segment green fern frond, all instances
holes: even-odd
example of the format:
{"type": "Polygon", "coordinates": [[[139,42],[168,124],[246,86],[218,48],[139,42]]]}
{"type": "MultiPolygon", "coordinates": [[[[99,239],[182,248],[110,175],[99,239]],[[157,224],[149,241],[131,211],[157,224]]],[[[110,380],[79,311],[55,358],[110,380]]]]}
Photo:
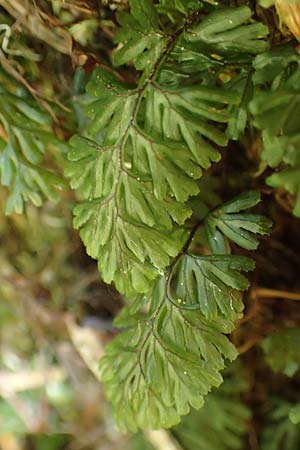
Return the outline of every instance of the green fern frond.
{"type": "Polygon", "coordinates": [[[202,6],[200,0],[159,0],[159,4],[156,6],[158,12],[167,15],[170,20],[177,23],[189,13],[193,11],[197,11],[202,6]]]}
{"type": "Polygon", "coordinates": [[[270,230],[272,224],[270,220],[261,215],[244,213],[240,211],[247,210],[260,202],[260,193],[256,191],[249,191],[237,197],[211,212],[208,216],[205,223],[206,232],[211,250],[215,253],[223,253],[227,247],[225,237],[234,242],[243,248],[250,250],[255,250],[260,243],[254,234],[264,235],[269,234],[270,230]]]}
{"type": "Polygon", "coordinates": [[[135,65],[138,70],[143,70],[147,68],[147,72],[151,71],[167,44],[168,38],[160,28],[159,17],[154,5],[151,0],[130,0],[130,14],[126,12],[119,13],[118,17],[118,21],[120,25],[115,37],[115,41],[119,46],[114,54],[113,61],[115,65],[120,65],[127,64],[134,61],[135,65]]]}
{"type": "Polygon", "coordinates": [[[300,364],[300,350],[299,346],[300,338],[300,328],[288,328],[265,338],[262,343],[262,347],[265,354],[265,359],[274,372],[281,372],[288,376],[292,377],[299,370],[300,364]]]}
{"type": "Polygon", "coordinates": [[[210,25],[209,17],[203,18],[204,26],[196,13],[188,16],[183,27],[170,36],[161,28],[157,12],[151,1],[131,0],[131,14],[123,12],[120,18],[121,27],[117,37],[119,46],[114,56],[115,63],[120,64],[133,62],[138,69],[145,69],[136,88],[130,89],[119,81],[114,75],[102,69],[97,69],[86,90],[97,98],[90,108],[91,123],[84,136],[72,138],[70,156],[71,164],[67,174],[71,177],[71,184],[83,202],[75,208],[75,227],[81,229],[81,236],[89,254],[96,258],[105,283],[115,282],[117,289],[129,297],[135,292],[148,292],[152,282],[168,265],[182,247],[187,235],[186,230],[180,227],[193,212],[186,203],[190,196],[196,195],[199,191],[197,180],[212,163],[220,159],[219,146],[225,146],[228,140],[224,129],[230,118],[229,106],[239,102],[239,97],[233,92],[217,86],[212,87],[193,82],[171,87],[160,75],[169,64],[168,59],[180,39],[192,42],[196,47],[203,42],[207,51],[231,49],[230,43],[241,31],[240,48],[241,53],[246,52],[256,43],[259,51],[267,45],[260,38],[266,35],[266,28],[242,25],[252,14],[246,7],[229,10],[233,16],[233,25],[224,19],[225,10],[221,16],[213,14],[214,25],[210,25]],[[216,44],[218,35],[227,36],[227,48],[216,44]],[[144,33],[145,38],[134,33],[144,33]]]}
{"type": "MultiPolygon", "coordinates": [[[[224,367],[225,359],[233,360],[237,355],[237,351],[225,335],[230,333],[234,328],[234,321],[240,318],[243,306],[239,292],[248,288],[248,280],[239,272],[253,270],[254,264],[249,258],[232,255],[218,255],[204,256],[188,254],[186,250],[174,260],[166,272],[146,295],[138,295],[132,303],[122,310],[116,321],[116,326],[126,328],[106,349],[106,354],[100,364],[102,378],[107,396],[112,403],[118,425],[124,429],[169,427],[179,422],[181,416],[189,412],[190,407],[198,409],[203,405],[203,396],[223,381],[220,372],[224,367]]],[[[239,197],[234,201],[226,203],[225,209],[234,212],[256,203],[260,199],[252,192],[249,196],[239,197]]],[[[184,248],[192,241],[192,233],[184,248]]]]}
{"type": "Polygon", "coordinates": [[[219,315],[231,320],[235,320],[241,317],[243,306],[242,298],[239,292],[245,290],[249,287],[249,283],[246,277],[241,274],[240,271],[248,271],[254,269],[254,262],[249,258],[230,255],[218,255],[204,256],[186,255],[180,259],[177,267],[175,268],[176,280],[174,291],[173,293],[171,289],[173,300],[181,305],[183,309],[200,309],[203,315],[209,319],[216,319],[219,315]]]}
{"type": "MultiPolygon", "coordinates": [[[[221,157],[219,147],[228,145],[227,129],[233,105],[241,104],[239,94],[223,85],[218,74],[238,57],[251,66],[251,53],[265,50],[267,45],[262,38],[268,33],[265,26],[253,23],[248,24],[252,12],[246,7],[226,9],[202,17],[199,9],[188,14],[180,27],[169,32],[167,26],[162,27],[159,12],[152,1],[130,0],[131,11],[119,15],[120,28],[116,36],[118,45],[113,58],[115,65],[133,64],[135,68],[142,71],[136,87],[126,86],[113,73],[103,69],[96,69],[86,91],[96,99],[89,107],[90,124],[82,136],[71,138],[68,175],[81,203],[75,207],[75,224],[90,255],[97,260],[104,282],[114,282],[118,290],[129,298],[139,293],[131,304],[122,311],[117,321],[118,326],[126,328],[107,348],[101,363],[101,375],[108,399],[112,402],[117,422],[122,429],[171,427],[191,408],[199,408],[203,403],[203,395],[222,382],[221,372],[227,359],[232,360],[238,355],[236,350],[225,335],[233,330],[235,320],[241,317],[242,305],[240,291],[248,288],[248,281],[240,272],[254,269],[252,261],[246,258],[228,255],[223,246],[214,256],[188,255],[187,251],[198,225],[191,231],[183,226],[192,213],[190,198],[198,194],[202,173],[221,157]],[[219,68],[208,82],[203,70],[199,76],[199,57],[206,60],[206,70],[219,68]],[[188,71],[180,56],[186,47],[195,52],[196,56],[188,62],[188,71]],[[234,53],[233,61],[228,55],[234,53]]],[[[236,199],[223,208],[214,210],[207,220],[213,233],[221,233],[247,248],[256,248],[257,242],[247,230],[261,234],[267,233],[270,224],[257,215],[235,214],[255,205],[260,200],[256,193],[250,193],[248,197],[236,199]]]]}
{"type": "Polygon", "coordinates": [[[208,321],[200,311],[189,311],[181,308],[179,304],[171,301],[166,295],[166,278],[161,278],[144,301],[140,298],[135,301],[142,305],[145,301],[150,309],[145,313],[131,314],[130,308],[122,313],[118,324],[130,326],[106,347],[106,354],[101,361],[101,377],[104,384],[107,397],[112,403],[116,420],[121,429],[128,428],[134,431],[138,428],[149,428],[170,427],[179,422],[181,416],[188,413],[191,406],[197,409],[203,405],[203,397],[212,387],[221,385],[222,378],[219,372],[224,368],[224,359],[233,360],[237,355],[235,348],[224,335],[233,330],[233,322],[220,318],[208,321]]]}
{"type": "Polygon", "coordinates": [[[212,13],[206,17],[198,24],[192,27],[186,34],[187,40],[194,43],[201,48],[202,45],[209,45],[217,52],[234,54],[235,52],[238,54],[246,53],[255,54],[262,52],[269,46],[262,38],[268,34],[268,30],[263,24],[259,23],[245,24],[251,17],[251,10],[245,6],[240,7],[220,9],[212,13]]]}
{"type": "Polygon", "coordinates": [[[291,421],[289,417],[291,411],[295,405],[281,398],[274,398],[270,403],[270,410],[267,419],[268,421],[263,430],[261,442],[261,450],[295,450],[300,448],[300,428],[291,421]]]}
{"type": "Polygon", "coordinates": [[[63,146],[52,133],[50,117],[39,109],[35,101],[27,96],[10,93],[3,84],[0,88],[0,140],[0,162],[1,184],[9,189],[9,193],[6,206],[6,214],[10,214],[14,211],[21,214],[24,209],[24,203],[28,201],[39,207],[45,197],[53,201],[58,199],[57,189],[64,188],[64,182],[54,171],[50,170],[44,162],[48,157],[48,152],[55,153],[55,149],[63,146]]]}
{"type": "Polygon", "coordinates": [[[290,193],[295,195],[294,215],[300,216],[300,127],[298,118],[300,113],[300,97],[299,93],[300,85],[300,57],[292,47],[282,47],[257,56],[254,62],[256,72],[253,77],[253,81],[261,89],[250,104],[250,111],[254,116],[255,124],[262,132],[264,148],[260,157],[270,166],[275,168],[284,164],[286,167],[270,176],[266,180],[269,185],[276,188],[283,187],[290,193]]]}
{"type": "Polygon", "coordinates": [[[172,430],[176,438],[185,450],[243,450],[243,438],[247,431],[248,427],[248,422],[251,416],[251,412],[241,398],[241,394],[249,387],[242,371],[235,368],[230,367],[228,372],[224,376],[224,382],[221,387],[207,395],[204,406],[198,411],[193,411],[187,416],[182,419],[181,423],[172,430]]]}

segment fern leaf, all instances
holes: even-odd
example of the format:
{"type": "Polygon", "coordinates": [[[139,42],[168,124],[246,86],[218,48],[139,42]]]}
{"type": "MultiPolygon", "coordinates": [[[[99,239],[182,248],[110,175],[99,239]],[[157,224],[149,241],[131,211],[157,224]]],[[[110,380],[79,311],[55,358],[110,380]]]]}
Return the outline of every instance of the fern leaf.
{"type": "MultiPolygon", "coordinates": [[[[157,12],[152,3],[131,0],[131,14],[125,13],[120,16],[121,28],[117,38],[120,46],[115,55],[118,64],[133,62],[138,69],[146,67],[137,88],[131,89],[119,82],[114,75],[101,69],[96,70],[87,88],[88,92],[96,98],[89,110],[91,122],[84,135],[72,138],[70,156],[71,163],[67,173],[82,202],[75,210],[75,226],[80,229],[81,236],[89,254],[97,260],[105,282],[115,281],[118,290],[130,297],[135,292],[147,292],[153,279],[169,265],[172,259],[179,251],[186,237],[186,231],[180,228],[193,211],[186,203],[190,196],[196,195],[199,191],[197,180],[212,163],[221,157],[216,146],[226,146],[227,140],[225,129],[230,117],[230,106],[239,102],[239,96],[218,86],[211,87],[193,83],[172,87],[159,76],[168,64],[168,58],[177,42],[187,32],[190,22],[199,21],[197,14],[187,18],[186,24],[172,35],[166,35],[160,28],[157,12]],[[151,39],[136,50],[140,40],[134,34],[137,28],[151,39]],[[141,61],[151,56],[151,69],[141,61]],[[129,33],[133,30],[132,39],[128,40],[129,33]]],[[[235,23],[240,25],[251,12],[247,8],[247,14],[238,12],[235,23]]],[[[216,32],[220,28],[217,21],[216,32]]],[[[205,46],[209,50],[209,41],[205,46]]]]}
{"type": "Polygon", "coordinates": [[[262,435],[261,450],[294,450],[300,448],[300,431],[299,426],[293,424],[289,417],[290,412],[294,405],[286,400],[279,398],[275,398],[271,403],[271,407],[268,416],[268,421],[263,431],[262,435]]]}
{"type": "Polygon", "coordinates": [[[209,319],[214,319],[221,315],[231,320],[235,320],[241,317],[241,313],[243,309],[243,303],[239,291],[247,289],[249,285],[248,279],[239,272],[244,271],[253,270],[254,264],[252,260],[248,258],[230,255],[223,255],[201,256],[187,255],[180,260],[177,268],[176,287],[172,296],[175,302],[179,303],[185,309],[199,309],[204,316],[209,319]]]}
{"type": "Polygon", "coordinates": [[[239,92],[240,100],[239,105],[233,105],[232,109],[230,112],[231,117],[228,123],[227,134],[230,138],[234,140],[238,140],[243,134],[247,125],[249,109],[249,103],[253,97],[254,89],[252,77],[252,69],[247,70],[242,70],[239,77],[236,77],[227,84],[229,90],[232,86],[239,92]]]}
{"type": "Polygon", "coordinates": [[[211,248],[214,253],[219,253],[226,247],[223,235],[243,248],[250,250],[256,249],[259,243],[257,238],[252,234],[266,235],[270,232],[271,222],[270,220],[261,215],[256,214],[240,213],[254,206],[260,201],[260,194],[256,191],[250,191],[235,198],[216,209],[210,214],[206,220],[206,231],[211,248]]]}
{"type": "Polygon", "coordinates": [[[155,285],[144,301],[139,297],[134,305],[148,303],[148,312],[131,314],[130,308],[121,313],[120,325],[130,327],[118,336],[106,348],[106,354],[101,361],[101,375],[108,398],[112,403],[116,420],[121,429],[128,428],[135,431],[139,428],[149,428],[169,427],[179,422],[181,416],[187,414],[191,406],[197,409],[203,405],[203,397],[213,386],[217,386],[223,381],[219,371],[224,368],[224,358],[232,360],[238,355],[235,349],[224,335],[232,331],[233,323],[220,317],[209,322],[200,311],[188,311],[169,300],[166,294],[166,280],[163,276],[155,285]]]}
{"type": "Polygon", "coordinates": [[[207,17],[200,23],[194,26],[186,35],[187,40],[191,42],[195,42],[199,45],[203,44],[209,44],[217,51],[225,52],[250,53],[256,54],[265,50],[268,46],[266,42],[260,39],[268,34],[268,30],[264,25],[259,23],[245,24],[251,17],[251,11],[247,6],[243,6],[236,8],[227,8],[218,10],[214,12],[207,17]]]}
{"type": "Polygon", "coordinates": [[[288,328],[264,339],[262,343],[262,347],[265,354],[265,359],[274,372],[282,372],[288,376],[292,377],[299,369],[300,363],[300,352],[299,348],[300,334],[300,328],[288,328]]]}
{"type": "Polygon", "coordinates": [[[118,14],[118,21],[120,26],[115,37],[115,41],[120,44],[116,51],[115,50],[113,61],[115,65],[122,65],[134,61],[136,68],[142,70],[148,66],[147,71],[151,70],[152,66],[156,63],[157,59],[163,51],[168,39],[160,30],[158,14],[151,0],[130,0],[130,14],[125,12],[118,14]]]}
{"type": "Polygon", "coordinates": [[[201,6],[199,0],[159,0],[159,4],[158,9],[163,11],[167,11],[171,13],[175,10],[176,10],[182,13],[182,14],[186,14],[191,11],[196,10],[201,6]]]}
{"type": "Polygon", "coordinates": [[[269,176],[267,181],[269,185],[275,188],[284,187],[289,193],[294,194],[295,198],[295,203],[293,212],[296,216],[300,217],[300,164],[293,167],[284,169],[278,173],[274,173],[273,175],[269,176]]]}
{"type": "Polygon", "coordinates": [[[274,167],[284,164],[283,170],[268,177],[266,181],[272,187],[283,187],[290,193],[295,195],[295,203],[294,214],[300,216],[300,128],[298,119],[300,112],[300,97],[299,93],[300,83],[300,77],[299,73],[300,59],[292,47],[283,47],[264,54],[257,56],[254,62],[254,66],[256,70],[253,79],[257,85],[268,84],[268,89],[256,95],[250,104],[250,110],[254,116],[256,125],[262,132],[264,148],[261,157],[269,166],[274,167]]]}
{"type": "Polygon", "coordinates": [[[230,374],[226,369],[224,376],[224,383],[216,390],[207,395],[204,406],[198,411],[193,411],[187,416],[182,419],[181,423],[172,430],[176,438],[185,450],[243,450],[243,438],[247,431],[248,427],[247,423],[251,417],[251,413],[248,407],[243,402],[240,395],[247,389],[248,384],[242,371],[235,368],[229,367],[230,374]]]}
{"type": "Polygon", "coordinates": [[[10,214],[14,211],[21,214],[24,209],[24,203],[28,201],[39,207],[45,197],[53,201],[58,199],[57,189],[61,189],[65,186],[63,180],[53,172],[42,166],[46,152],[62,146],[60,142],[54,137],[50,125],[50,119],[47,114],[41,112],[33,100],[15,95],[7,90],[3,85],[0,89],[0,132],[2,128],[0,139],[0,162],[1,184],[9,188],[9,193],[6,208],[6,214],[10,214]]]}

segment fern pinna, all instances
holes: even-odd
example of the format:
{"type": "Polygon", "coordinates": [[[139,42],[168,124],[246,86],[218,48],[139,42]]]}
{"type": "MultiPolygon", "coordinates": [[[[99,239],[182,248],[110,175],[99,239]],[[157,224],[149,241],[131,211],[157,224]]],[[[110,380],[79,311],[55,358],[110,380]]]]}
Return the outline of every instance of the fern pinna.
{"type": "Polygon", "coordinates": [[[222,381],[221,373],[226,359],[233,360],[238,353],[225,335],[233,330],[235,320],[241,317],[243,308],[240,292],[248,288],[248,281],[241,272],[254,269],[253,261],[244,256],[231,255],[228,241],[232,241],[246,249],[255,249],[258,243],[252,233],[267,234],[271,223],[261,216],[244,212],[259,202],[259,194],[255,192],[246,193],[220,207],[206,210],[200,221],[196,221],[190,197],[198,195],[202,173],[221,158],[221,147],[226,147],[228,140],[227,128],[241,102],[241,93],[222,81],[229,66],[234,68],[235,77],[244,77],[250,70],[254,55],[267,49],[264,38],[269,32],[264,25],[251,21],[251,10],[246,6],[208,12],[199,8],[198,2],[163,2],[156,6],[149,0],[130,0],[130,12],[119,13],[118,19],[120,26],[116,36],[117,48],[113,55],[114,66],[134,65],[137,70],[138,78],[135,86],[126,85],[114,71],[100,68],[96,69],[86,90],[94,99],[88,109],[89,124],[83,135],[72,137],[68,175],[80,201],[75,210],[75,227],[80,229],[80,234],[89,255],[96,259],[104,282],[114,282],[118,290],[130,300],[116,321],[117,326],[127,328],[107,347],[106,355],[101,362],[101,373],[107,396],[112,402],[118,424],[125,429],[169,427],[177,423],[192,407],[199,408],[203,403],[203,396],[222,381]],[[205,246],[193,245],[200,230],[205,234],[205,246]],[[180,16],[175,27],[168,6],[180,16]]]}

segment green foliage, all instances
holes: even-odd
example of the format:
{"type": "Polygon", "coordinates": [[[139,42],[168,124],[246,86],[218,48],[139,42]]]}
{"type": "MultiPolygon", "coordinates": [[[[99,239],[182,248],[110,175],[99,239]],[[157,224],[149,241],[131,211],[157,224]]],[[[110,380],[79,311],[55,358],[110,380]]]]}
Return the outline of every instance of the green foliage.
{"type": "MultiPolygon", "coordinates": [[[[259,52],[267,45],[259,38],[267,33],[263,26],[243,25],[252,14],[246,6],[232,10],[233,24],[223,18],[230,13],[215,14],[199,23],[198,17],[186,20],[186,24],[172,35],[161,29],[158,14],[151,1],[142,2],[133,0],[130,4],[132,13],[122,13],[119,18],[121,26],[117,36],[119,46],[113,58],[116,64],[133,62],[137,69],[145,69],[136,88],[132,89],[119,82],[116,76],[102,69],[97,69],[86,90],[96,98],[89,110],[91,122],[84,136],[72,138],[68,174],[71,178],[71,186],[75,189],[83,202],[75,208],[75,227],[81,229],[81,236],[89,254],[96,259],[105,282],[114,281],[118,290],[130,297],[135,292],[148,292],[152,282],[178,252],[186,239],[186,232],[181,226],[193,211],[185,204],[189,197],[199,193],[197,180],[212,163],[221,159],[216,145],[226,146],[228,140],[223,125],[230,119],[229,106],[239,102],[239,96],[233,92],[215,85],[211,87],[200,82],[196,84],[184,79],[184,84],[170,85],[164,71],[170,71],[169,66],[180,75],[180,60],[178,71],[172,50],[177,45],[184,49],[185,45],[194,47],[200,56],[203,48],[207,52],[227,52],[237,48],[236,37],[242,33],[239,47],[241,54],[253,50],[252,45],[256,45],[259,52]],[[219,44],[218,35],[227,41],[226,46],[219,44]],[[144,38],[134,33],[142,33],[144,38]]],[[[189,63],[189,73],[197,74],[199,62],[197,58],[189,63]]]]}
{"type": "MultiPolygon", "coordinates": [[[[116,14],[112,3],[108,18],[100,12],[102,30],[98,30],[98,14],[68,26],[78,43],[98,49],[93,35],[104,30],[105,40],[114,34],[115,50],[100,48],[104,57],[90,76],[94,53],[90,52],[82,68],[78,69],[74,86],[69,93],[76,118],[61,127],[60,135],[67,135],[72,128],[80,128],[70,141],[69,161],[66,173],[76,194],[74,226],[78,230],[89,255],[96,260],[104,282],[111,283],[127,298],[126,305],[117,318],[116,325],[124,329],[108,346],[100,368],[107,396],[112,404],[118,425],[123,429],[172,427],[193,408],[197,410],[203,406],[206,394],[223,382],[221,373],[227,362],[236,358],[238,352],[229,337],[243,313],[242,294],[250,285],[244,273],[253,270],[255,264],[248,257],[230,254],[238,245],[242,254],[258,248],[258,237],[270,233],[271,222],[263,216],[247,211],[260,202],[259,191],[248,191],[224,204],[214,190],[214,180],[222,183],[223,175],[219,165],[212,170],[213,178],[207,173],[213,164],[220,161],[229,139],[237,140],[253,126],[262,131],[264,147],[261,156],[266,165],[281,169],[266,180],[272,186],[285,186],[289,192],[300,196],[299,167],[299,57],[292,48],[280,48],[268,52],[268,27],[252,19],[252,10],[246,6],[226,8],[212,1],[182,0],[131,0],[120,3],[116,14]],[[82,96],[82,86],[88,78],[87,95],[82,96]],[[104,66],[111,55],[113,67],[104,66]]],[[[56,199],[56,188],[63,186],[54,164],[60,144],[53,134],[54,126],[48,114],[41,112],[36,101],[6,82],[0,90],[0,167],[2,183],[10,189],[6,212],[22,212],[26,200],[40,206],[43,198],[56,199]]],[[[239,382],[235,380],[236,389],[226,382],[222,389],[209,395],[202,411],[192,412],[174,432],[187,449],[223,450],[240,449],[250,411],[240,402],[239,382]]],[[[291,375],[298,367],[298,355],[279,346],[293,347],[296,340],[280,336],[280,345],[272,335],[264,341],[263,347],[270,365],[291,375]]],[[[36,267],[44,263],[44,241],[56,239],[42,234],[31,247],[31,254],[17,262],[26,274],[25,264],[35,258],[36,267]]],[[[226,161],[224,167],[229,169],[228,185],[223,186],[224,198],[242,190],[246,183],[232,180],[231,164],[226,161]]],[[[59,390],[53,387],[51,403],[59,403],[59,390]]],[[[73,63],[85,61],[85,56],[75,50],[73,63]]],[[[58,262],[56,270],[68,265],[66,254],[58,262]]],[[[290,431],[285,428],[276,435],[277,443],[290,431]]],[[[298,409],[289,413],[293,421],[298,423],[298,409]]],[[[48,290],[48,284],[41,282],[35,291],[48,290]]],[[[46,271],[40,276],[47,280],[56,272],[46,271]]],[[[147,447],[147,442],[138,439],[132,445],[147,447]]],[[[62,287],[56,291],[56,299],[64,298],[62,287]]],[[[57,2],[52,11],[63,9],[63,2],[57,2]]],[[[30,66],[32,79],[36,76],[36,66],[30,66]]],[[[72,7],[65,17],[67,23],[73,14],[72,7]]],[[[246,157],[237,154],[236,164],[246,157]]],[[[39,446],[53,445],[45,439],[39,446]]],[[[294,214],[300,214],[298,199],[294,214]]],[[[81,10],[81,2],[76,3],[76,9],[81,10]]],[[[295,435],[287,443],[295,442],[295,435]]]]}
{"type": "Polygon", "coordinates": [[[18,415],[10,404],[4,399],[0,398],[0,434],[17,433],[23,433],[26,429],[25,425],[22,420],[18,415]]]}
{"type": "Polygon", "coordinates": [[[166,14],[170,19],[177,22],[179,19],[177,14],[181,14],[183,17],[189,12],[198,10],[201,6],[200,0],[160,0],[157,6],[157,10],[162,13],[166,14]]]}
{"type": "Polygon", "coordinates": [[[283,399],[276,398],[271,401],[271,405],[269,413],[267,417],[268,421],[263,431],[262,435],[261,450],[295,450],[300,448],[300,429],[298,425],[293,424],[289,418],[289,414],[294,405],[283,399]]]}
{"type": "Polygon", "coordinates": [[[120,44],[120,48],[115,52],[113,61],[115,65],[122,65],[134,61],[137,69],[142,70],[147,67],[151,69],[163,50],[167,42],[167,37],[160,31],[159,18],[153,3],[149,0],[130,0],[130,14],[125,12],[119,13],[118,18],[120,26],[115,37],[115,41],[120,44]]]}
{"type": "Polygon", "coordinates": [[[264,339],[262,343],[262,347],[265,354],[265,359],[274,372],[282,372],[291,378],[299,370],[300,362],[300,350],[299,346],[300,338],[300,328],[288,328],[279,332],[264,339]]]}
{"type": "Polygon", "coordinates": [[[226,248],[226,244],[224,240],[225,235],[230,240],[243,248],[250,250],[254,250],[258,247],[259,243],[258,239],[253,234],[255,233],[261,235],[269,234],[271,225],[271,221],[262,215],[242,213],[241,212],[254,206],[260,202],[260,194],[256,191],[250,191],[245,193],[217,208],[208,215],[205,226],[208,239],[211,250],[215,253],[222,253],[226,248]]]}
{"type": "Polygon", "coordinates": [[[300,424],[300,404],[296,404],[298,405],[293,406],[289,413],[289,418],[293,424],[298,425],[300,424]]]}
{"type": "Polygon", "coordinates": [[[250,9],[246,6],[242,6],[237,8],[231,8],[219,9],[203,19],[200,23],[195,25],[187,35],[188,41],[197,43],[195,45],[210,45],[215,51],[227,54],[228,52],[233,56],[236,51],[237,54],[246,53],[251,53],[256,54],[266,50],[268,44],[259,38],[265,37],[268,33],[268,29],[261,23],[244,24],[250,19],[252,14],[250,9]]]}
{"type": "Polygon", "coordinates": [[[252,215],[242,212],[259,203],[259,194],[251,192],[213,211],[205,221],[214,255],[186,254],[192,234],[184,225],[193,212],[191,197],[198,195],[202,173],[221,158],[220,148],[228,144],[226,129],[235,112],[233,108],[241,103],[240,92],[230,89],[220,81],[228,66],[242,60],[249,70],[253,54],[266,50],[268,44],[262,39],[269,31],[262,24],[250,22],[251,10],[247,7],[221,9],[203,17],[193,11],[196,2],[161,2],[157,9],[152,1],[130,0],[130,11],[118,14],[119,27],[115,39],[118,45],[113,55],[114,66],[131,65],[141,73],[135,87],[124,84],[114,72],[97,68],[87,86],[87,92],[95,99],[88,108],[90,122],[82,136],[74,136],[70,143],[68,175],[80,202],[75,208],[74,226],[78,228],[89,255],[98,260],[98,267],[106,284],[114,282],[118,290],[133,300],[121,313],[117,322],[119,326],[127,328],[107,348],[105,357],[101,360],[101,374],[108,399],[112,402],[117,422],[122,429],[172,427],[191,407],[200,408],[203,403],[203,396],[222,381],[220,372],[224,367],[226,358],[232,361],[237,355],[236,350],[225,335],[233,330],[235,320],[241,317],[243,306],[240,292],[248,288],[248,281],[240,272],[254,269],[254,265],[248,258],[229,255],[228,238],[247,249],[255,249],[259,243],[250,233],[267,234],[271,223],[258,215],[252,215]],[[170,30],[161,16],[165,12],[170,20],[170,30]],[[172,21],[178,12],[181,16],[176,27],[172,21]],[[170,15],[169,6],[175,6],[175,16],[170,15]]]}
{"type": "Polygon", "coordinates": [[[247,389],[248,384],[243,377],[243,372],[235,367],[231,374],[229,373],[225,374],[224,382],[218,390],[215,390],[207,396],[203,407],[198,411],[193,411],[187,416],[183,418],[182,422],[172,430],[178,440],[185,450],[243,450],[243,438],[248,428],[247,423],[251,416],[251,412],[241,399],[241,394],[247,389]]]}
{"type": "MultiPolygon", "coordinates": [[[[207,394],[213,386],[217,386],[223,381],[219,372],[224,368],[224,359],[233,360],[237,355],[236,350],[224,335],[230,333],[234,327],[234,321],[241,317],[243,305],[239,291],[247,289],[248,281],[240,272],[254,269],[254,264],[249,258],[230,255],[216,255],[206,256],[182,254],[176,263],[171,265],[166,273],[160,279],[146,296],[137,296],[131,304],[123,309],[116,322],[116,326],[128,328],[106,347],[106,354],[101,361],[101,375],[108,399],[112,402],[117,422],[120,427],[132,429],[151,427],[169,427],[179,422],[181,416],[189,412],[190,407],[198,409],[203,405],[203,395],[207,394]]],[[[225,211],[233,213],[256,203],[259,199],[254,191],[247,196],[239,197],[224,206],[225,211]]]]}
{"type": "Polygon", "coordinates": [[[228,319],[235,320],[241,317],[241,312],[243,309],[243,304],[241,296],[238,290],[243,291],[249,287],[249,283],[246,277],[239,272],[244,271],[253,270],[254,264],[252,260],[248,258],[230,255],[220,255],[204,256],[186,255],[180,259],[176,272],[177,274],[174,292],[172,296],[175,302],[182,304],[182,309],[200,309],[204,316],[209,319],[213,319],[221,315],[228,319]]]}
{"type": "Polygon", "coordinates": [[[61,145],[53,134],[49,115],[41,111],[35,101],[23,92],[12,93],[2,84],[0,90],[0,131],[0,162],[1,184],[9,188],[9,194],[6,207],[6,214],[10,214],[14,211],[21,213],[24,209],[24,202],[29,201],[39,207],[42,203],[44,197],[53,201],[58,199],[57,188],[61,189],[65,186],[63,181],[54,170],[49,169],[44,162],[49,158],[48,152],[52,153],[61,145]]]}
{"type": "Polygon", "coordinates": [[[101,375],[108,399],[112,402],[117,423],[122,428],[128,428],[134,431],[139,427],[149,428],[169,427],[179,422],[180,416],[188,413],[191,406],[197,409],[203,405],[203,397],[213,386],[217,386],[223,381],[219,371],[224,368],[224,357],[233,360],[237,355],[236,350],[223,333],[229,333],[233,327],[233,323],[223,318],[208,321],[200,311],[187,311],[168,299],[165,286],[166,280],[161,278],[146,298],[137,297],[133,307],[127,308],[122,312],[118,322],[118,326],[130,326],[106,347],[106,354],[101,361],[101,375]],[[148,303],[148,312],[142,313],[144,303],[148,303]]]}
{"type": "Polygon", "coordinates": [[[267,53],[257,56],[254,61],[254,67],[256,71],[253,77],[254,83],[261,88],[250,104],[250,110],[254,116],[255,124],[262,132],[264,148],[260,158],[273,168],[280,167],[281,171],[275,173],[267,178],[267,183],[275,188],[282,187],[295,196],[295,203],[294,214],[300,217],[300,127],[298,118],[300,113],[300,97],[299,93],[300,83],[299,69],[300,65],[300,57],[291,46],[277,48],[267,53]]]}

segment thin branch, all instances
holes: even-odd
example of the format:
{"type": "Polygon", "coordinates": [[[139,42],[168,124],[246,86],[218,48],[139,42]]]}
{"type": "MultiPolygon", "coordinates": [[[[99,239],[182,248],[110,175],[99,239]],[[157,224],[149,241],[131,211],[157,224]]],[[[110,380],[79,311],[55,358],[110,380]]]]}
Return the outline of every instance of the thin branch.
{"type": "Polygon", "coordinates": [[[300,293],[286,291],[282,290],[278,290],[260,287],[259,287],[252,289],[251,293],[259,298],[279,298],[300,301],[300,293]]]}

